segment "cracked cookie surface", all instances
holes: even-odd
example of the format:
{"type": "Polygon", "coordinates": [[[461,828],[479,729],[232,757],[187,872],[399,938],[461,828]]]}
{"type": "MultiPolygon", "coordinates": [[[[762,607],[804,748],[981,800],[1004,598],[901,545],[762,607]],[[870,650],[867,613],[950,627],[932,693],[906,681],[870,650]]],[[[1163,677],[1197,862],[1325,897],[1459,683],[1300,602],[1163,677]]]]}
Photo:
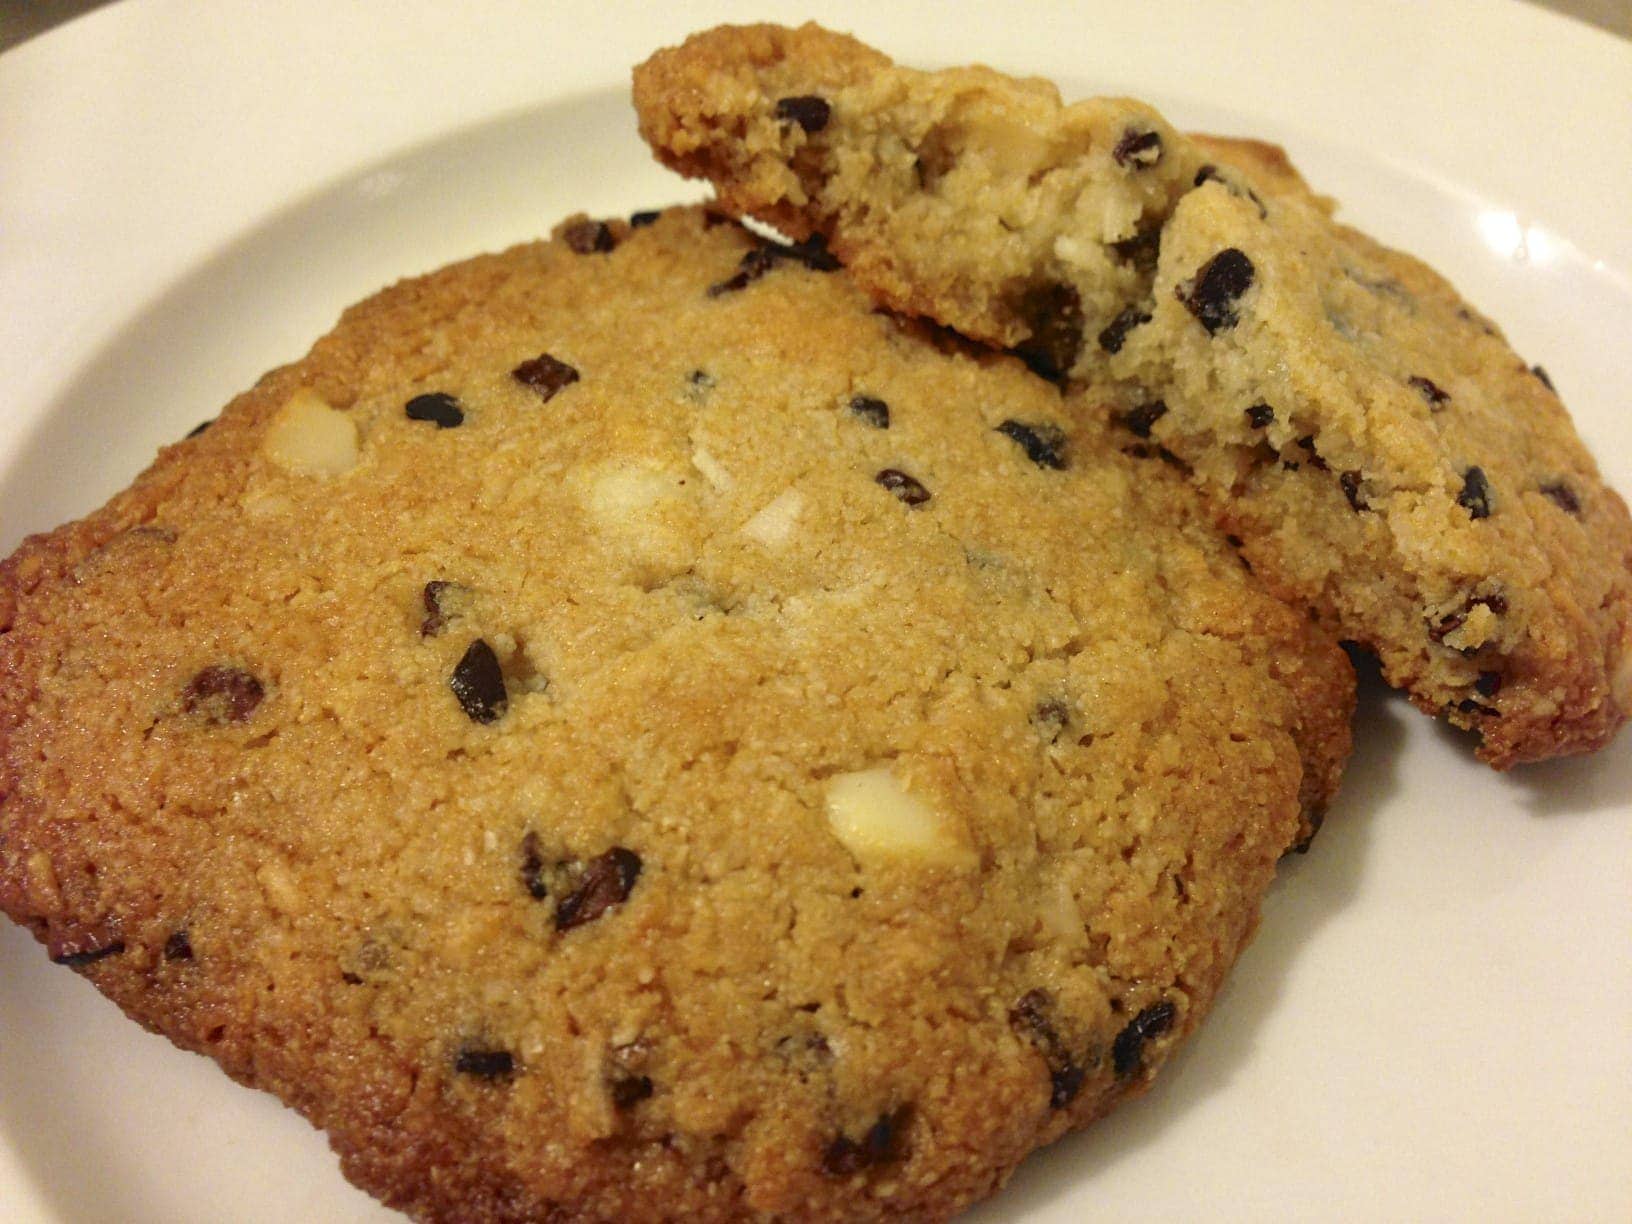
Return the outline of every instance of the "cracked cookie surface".
{"type": "Polygon", "coordinates": [[[639,224],[569,222],[558,237],[404,282],[356,307],[300,362],[270,374],[93,516],[27,542],[0,570],[0,905],[137,1019],[287,1101],[328,1132],[348,1177],[420,1219],[940,1218],[996,1188],[1025,1153],[1140,1090],[1204,1012],[1251,929],[1276,863],[1336,787],[1354,695],[1348,661],[1317,629],[1261,592],[1173,474],[1121,455],[1120,438],[1019,365],[877,312],[819,248],[778,248],[696,209],[639,224]]]}
{"type": "Polygon", "coordinates": [[[1182,461],[1261,577],[1282,596],[1314,610],[1335,633],[1376,650],[1387,678],[1426,710],[1479,733],[1481,757],[1497,767],[1603,746],[1632,709],[1632,526],[1622,499],[1605,484],[1544,372],[1516,356],[1496,328],[1428,267],[1332,220],[1332,203],[1312,193],[1272,145],[1181,135],[1142,103],[1112,97],[1063,105],[1052,86],[976,68],[917,73],[848,38],[818,29],[759,26],[711,30],[637,68],[635,86],[643,133],[667,165],[714,181],[725,209],[772,223],[793,236],[823,235],[859,281],[881,301],[1019,352],[1045,377],[1111,389],[1089,393],[1151,452],[1182,461]],[[791,97],[803,122],[778,110],[791,97]]]}

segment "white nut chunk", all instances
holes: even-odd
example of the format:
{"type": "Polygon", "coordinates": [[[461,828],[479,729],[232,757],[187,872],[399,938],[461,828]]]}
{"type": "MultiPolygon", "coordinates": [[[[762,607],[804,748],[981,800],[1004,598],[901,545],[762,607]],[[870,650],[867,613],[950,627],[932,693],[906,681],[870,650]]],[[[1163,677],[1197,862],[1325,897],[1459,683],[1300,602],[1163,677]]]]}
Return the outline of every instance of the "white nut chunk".
{"type": "Polygon", "coordinates": [[[885,766],[833,776],[829,781],[826,794],[826,812],[832,832],[861,863],[894,861],[941,867],[972,867],[978,862],[975,853],[958,835],[958,831],[926,801],[908,791],[890,768],[885,766]]]}
{"type": "Polygon", "coordinates": [[[803,508],[803,495],[796,489],[787,489],[762,508],[741,527],[743,534],[769,548],[776,548],[786,543],[791,536],[797,519],[803,508]]]}
{"type": "Polygon", "coordinates": [[[296,475],[328,477],[345,472],[357,464],[359,447],[357,428],[350,416],[332,407],[309,388],[301,388],[292,394],[273,418],[263,439],[263,450],[269,460],[282,469],[296,475]]]}

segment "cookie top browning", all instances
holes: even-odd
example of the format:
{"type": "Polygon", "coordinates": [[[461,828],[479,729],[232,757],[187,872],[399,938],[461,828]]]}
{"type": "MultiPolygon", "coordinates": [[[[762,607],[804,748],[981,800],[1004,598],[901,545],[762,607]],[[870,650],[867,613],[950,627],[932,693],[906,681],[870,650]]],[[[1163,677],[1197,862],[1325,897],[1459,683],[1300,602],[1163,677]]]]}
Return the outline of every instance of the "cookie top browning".
{"type": "Polygon", "coordinates": [[[1601,747],[1632,709],[1632,528],[1623,501],[1606,486],[1545,376],[1515,355],[1496,329],[1429,268],[1331,220],[1332,203],[1311,193],[1278,149],[1255,142],[1183,137],[1138,102],[1101,98],[1064,106],[1050,86],[973,68],[928,74],[898,67],[853,40],[812,28],[718,28],[654,57],[635,72],[642,131],[667,165],[714,180],[723,205],[801,235],[821,234],[879,300],[926,315],[983,341],[1014,347],[1046,377],[1115,387],[1107,409],[1150,450],[1185,462],[1245,554],[1272,587],[1379,654],[1386,676],[1423,708],[1480,733],[1482,756],[1495,766],[1601,747]]]}
{"type": "Polygon", "coordinates": [[[1146,470],[1011,358],[967,351],[880,313],[814,249],[771,248],[732,224],[689,209],[631,226],[575,220],[557,238],[402,283],[352,310],[301,362],[271,374],[92,517],[26,543],[0,573],[0,905],[141,1021],[287,1100],[328,1131],[350,1178],[425,1219],[938,1218],[991,1191],[1026,1152],[1138,1090],[1206,1009],[1307,806],[1329,795],[1345,752],[1353,686],[1346,659],[1303,619],[1262,594],[1172,476],[1146,470]]]}

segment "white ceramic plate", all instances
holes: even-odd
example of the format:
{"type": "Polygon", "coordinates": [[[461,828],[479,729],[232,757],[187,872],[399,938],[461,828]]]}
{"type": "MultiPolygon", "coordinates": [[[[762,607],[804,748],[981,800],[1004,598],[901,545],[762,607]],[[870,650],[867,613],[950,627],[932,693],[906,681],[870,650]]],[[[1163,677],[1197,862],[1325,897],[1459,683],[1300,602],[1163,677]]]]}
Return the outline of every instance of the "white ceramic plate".
{"type": "MultiPolygon", "coordinates": [[[[721,19],[804,16],[780,3],[659,5],[192,3],[126,0],[0,58],[0,548],[99,504],[171,440],[268,367],[295,357],[351,302],[393,278],[542,233],[568,211],[615,212],[696,195],[646,158],[626,101],[627,68],[657,46],[721,19]]],[[[1258,936],[1208,1023],[1145,1098],[1030,1161],[977,1220],[1355,1219],[1606,1220],[1632,1215],[1632,740],[1598,757],[1496,775],[1473,763],[1464,744],[1370,684],[1363,693],[1353,768],[1314,854],[1283,871],[1258,936]]],[[[1616,485],[1632,491],[1632,228],[1625,219],[1632,194],[1632,46],[1512,1],[1150,3],[827,5],[823,18],[921,65],[976,60],[1057,78],[1069,93],[1126,92],[1150,98],[1183,125],[1276,138],[1354,222],[1437,263],[1552,374],[1616,485]]],[[[0,1219],[26,1221],[355,1221],[393,1218],[342,1182],[321,1138],[292,1113],[131,1025],[9,926],[0,935],[0,1219]]]]}

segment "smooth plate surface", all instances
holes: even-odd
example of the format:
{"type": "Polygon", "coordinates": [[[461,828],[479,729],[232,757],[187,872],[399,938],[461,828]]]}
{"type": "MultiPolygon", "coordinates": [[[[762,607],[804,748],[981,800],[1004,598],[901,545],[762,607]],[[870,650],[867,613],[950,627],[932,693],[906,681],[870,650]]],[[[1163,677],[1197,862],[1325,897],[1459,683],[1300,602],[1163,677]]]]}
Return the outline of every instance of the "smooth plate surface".
{"type": "MultiPolygon", "coordinates": [[[[777,3],[565,6],[494,0],[462,5],[287,0],[277,5],[126,0],[0,56],[0,549],[93,507],[264,369],[299,356],[347,304],[400,276],[539,235],[569,211],[622,212],[698,195],[649,162],[627,106],[627,69],[653,49],[718,20],[801,19],[808,11],[777,3]]],[[[1495,775],[1474,762],[1464,744],[1370,683],[1363,690],[1354,766],[1314,853],[1283,870],[1259,933],[1208,1023],[1144,1099],[1034,1158],[974,1220],[1521,1220],[1585,1221],[1632,1218],[1632,739],[1599,756],[1495,775]]],[[[1316,187],[1340,197],[1345,219],[1431,260],[1551,373],[1614,484],[1632,492],[1632,225],[1632,45],[1509,0],[1344,0],[1200,6],[1174,3],[828,5],[822,18],[921,66],[974,60],[1057,79],[1069,95],[1116,91],[1149,98],[1182,125],[1281,140],[1316,187]]],[[[343,1183],[321,1137],[292,1113],[136,1027],[16,929],[0,930],[0,1217],[8,1221],[363,1221],[395,1218],[343,1183]]]]}

